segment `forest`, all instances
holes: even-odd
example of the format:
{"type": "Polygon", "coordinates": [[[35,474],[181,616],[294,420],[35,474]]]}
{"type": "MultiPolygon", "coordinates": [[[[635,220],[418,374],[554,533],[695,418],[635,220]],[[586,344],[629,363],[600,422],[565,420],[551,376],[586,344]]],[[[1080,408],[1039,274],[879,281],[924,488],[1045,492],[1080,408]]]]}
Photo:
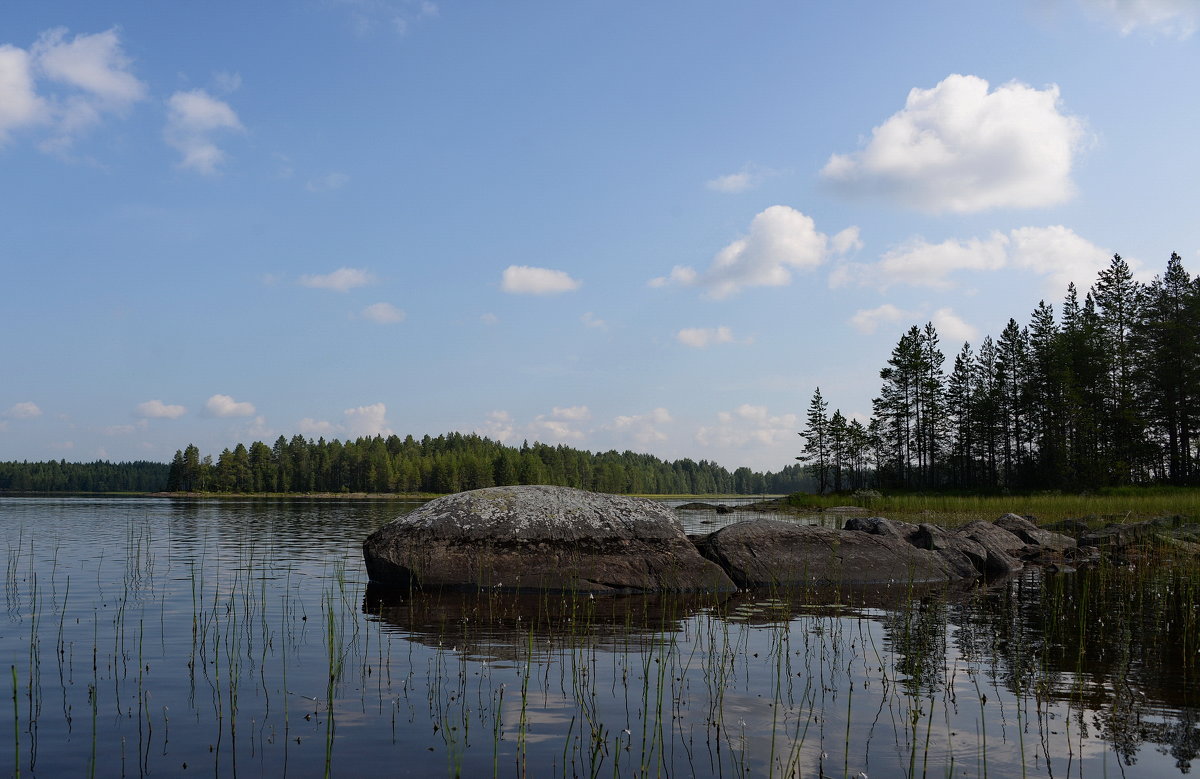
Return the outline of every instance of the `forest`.
{"type": "Polygon", "coordinates": [[[868,487],[891,490],[1031,491],[1044,490],[1081,491],[1130,485],[1195,485],[1199,482],[1200,404],[1200,279],[1191,279],[1178,255],[1173,253],[1164,272],[1145,284],[1135,279],[1127,262],[1116,254],[1081,300],[1074,285],[1069,285],[1057,318],[1052,305],[1041,301],[1025,326],[1011,318],[997,338],[984,337],[976,350],[965,342],[948,366],[934,325],[914,326],[902,335],[879,374],[882,384],[867,424],[830,409],[818,387],[806,413],[801,459],[821,492],[868,487]]]}
{"type": "Polygon", "coordinates": [[[64,460],[39,462],[0,462],[0,492],[150,492],[162,490],[167,481],[169,467],[164,463],[143,461],[112,463],[104,460],[87,463],[70,463],[64,460]]]}
{"type": "Polygon", "coordinates": [[[647,454],[611,451],[600,453],[538,443],[512,447],[482,436],[454,432],[436,437],[372,437],[346,441],[279,437],[272,446],[258,441],[222,451],[215,461],[192,444],[175,454],[165,482],[168,491],[271,493],[303,492],[448,493],[477,488],[518,484],[553,484],[603,492],[641,494],[753,494],[794,492],[812,486],[801,465],[788,466],[777,473],[759,473],[743,467],[731,472],[714,462],[685,459],[669,462],[647,454]]]}
{"type": "Polygon", "coordinates": [[[643,494],[755,494],[797,491],[811,485],[802,467],[790,466],[777,473],[759,473],[743,467],[731,472],[716,463],[686,459],[669,462],[647,454],[611,451],[600,453],[538,443],[512,447],[479,435],[455,433],[421,439],[379,436],[346,441],[279,437],[271,447],[261,441],[221,451],[215,462],[192,445],[176,453],[168,470],[167,489],[171,491],[239,492],[352,492],[447,493],[476,488],[517,484],[553,484],[605,492],[643,494]]]}

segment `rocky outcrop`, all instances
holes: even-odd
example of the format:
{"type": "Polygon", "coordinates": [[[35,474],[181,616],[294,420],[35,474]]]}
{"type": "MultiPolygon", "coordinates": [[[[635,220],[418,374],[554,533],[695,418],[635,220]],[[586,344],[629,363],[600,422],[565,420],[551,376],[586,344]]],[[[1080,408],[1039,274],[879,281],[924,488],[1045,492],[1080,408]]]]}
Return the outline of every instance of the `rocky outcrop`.
{"type": "Polygon", "coordinates": [[[718,514],[724,514],[731,513],[735,511],[733,507],[722,504],[712,504],[701,502],[690,502],[676,507],[676,510],[683,511],[712,511],[718,514]]]}
{"type": "MultiPolygon", "coordinates": [[[[442,497],[380,528],[364,542],[364,557],[371,582],[402,587],[627,593],[682,592],[728,592],[737,588],[884,585],[960,582],[1011,575],[1030,562],[1067,569],[1099,558],[1097,547],[1123,547],[1164,531],[1163,522],[1111,527],[1085,535],[1080,541],[1039,527],[1027,518],[1010,513],[993,522],[977,520],[952,529],[872,517],[848,517],[842,529],[767,518],[736,523],[710,534],[688,538],[671,508],[648,500],[550,486],[513,486],[478,490],[442,497]]],[[[1176,541],[1176,546],[1194,548],[1198,538],[1176,541]]]]}
{"type": "Polygon", "coordinates": [[[730,525],[707,536],[701,545],[701,553],[724,569],[739,587],[776,587],[787,588],[836,583],[849,584],[928,582],[946,582],[959,578],[938,554],[915,547],[898,536],[840,530],[779,520],[761,519],[730,525]]]}
{"type": "Polygon", "coordinates": [[[511,486],[477,490],[441,497],[385,525],[367,538],[362,549],[371,581],[404,587],[468,589],[490,588],[592,592],[733,591],[734,584],[719,566],[701,557],[684,532],[672,509],[648,500],[549,486],[511,486]]]}

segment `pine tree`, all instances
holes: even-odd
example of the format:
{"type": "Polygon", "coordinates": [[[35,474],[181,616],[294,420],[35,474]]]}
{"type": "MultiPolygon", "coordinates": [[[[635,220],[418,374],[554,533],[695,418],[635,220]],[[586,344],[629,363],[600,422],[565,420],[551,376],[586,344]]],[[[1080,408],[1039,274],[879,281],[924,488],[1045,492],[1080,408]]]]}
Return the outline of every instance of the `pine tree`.
{"type": "Polygon", "coordinates": [[[808,472],[817,480],[819,494],[825,493],[829,485],[830,469],[830,441],[829,420],[826,414],[828,406],[822,397],[818,386],[812,397],[806,417],[806,426],[800,434],[805,440],[803,454],[795,459],[807,463],[808,472]]]}

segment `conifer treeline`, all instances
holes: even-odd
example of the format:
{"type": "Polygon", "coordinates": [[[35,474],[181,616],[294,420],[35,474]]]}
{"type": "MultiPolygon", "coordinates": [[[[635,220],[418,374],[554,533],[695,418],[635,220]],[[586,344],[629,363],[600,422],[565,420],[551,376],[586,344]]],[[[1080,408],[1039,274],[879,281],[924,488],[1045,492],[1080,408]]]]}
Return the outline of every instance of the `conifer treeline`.
{"type": "Polygon", "coordinates": [[[884,381],[868,426],[828,412],[828,404],[817,389],[806,416],[804,459],[820,490],[865,486],[910,489],[1089,489],[1107,486],[1163,484],[1194,485],[1200,481],[1200,278],[1190,278],[1177,254],[1172,254],[1165,272],[1144,285],[1134,280],[1127,263],[1116,254],[1081,302],[1072,283],[1057,319],[1051,306],[1041,301],[1025,327],[1011,319],[998,338],[985,337],[977,350],[964,343],[948,371],[934,326],[912,327],[900,339],[879,377],[884,381]]]}
{"type": "Polygon", "coordinates": [[[168,466],[164,463],[142,461],[113,463],[106,461],[86,463],[71,463],[62,460],[41,462],[0,462],[0,491],[29,492],[151,492],[163,489],[168,475],[168,466]]]}
{"type": "Polygon", "coordinates": [[[731,472],[713,462],[685,459],[667,463],[651,455],[616,451],[597,453],[537,443],[516,448],[473,434],[452,433],[434,438],[366,437],[344,442],[279,437],[271,447],[261,441],[222,451],[215,462],[192,445],[174,455],[165,487],[171,491],[238,492],[353,492],[446,493],[491,486],[522,484],[552,484],[605,492],[652,494],[782,493],[801,490],[810,483],[801,466],[790,466],[777,473],[758,473],[743,467],[731,472]]]}

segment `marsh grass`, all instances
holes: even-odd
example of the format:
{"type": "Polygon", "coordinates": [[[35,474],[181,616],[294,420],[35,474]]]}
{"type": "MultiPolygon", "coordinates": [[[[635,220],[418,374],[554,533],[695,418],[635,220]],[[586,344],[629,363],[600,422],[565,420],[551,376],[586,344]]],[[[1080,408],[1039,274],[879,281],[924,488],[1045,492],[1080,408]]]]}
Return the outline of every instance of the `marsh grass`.
{"type": "Polygon", "coordinates": [[[1070,518],[1088,521],[1099,525],[1111,522],[1130,522],[1166,516],[1178,516],[1200,522],[1200,490],[1184,488],[1127,488],[1104,490],[1089,494],[1042,493],[1003,495],[887,494],[861,501],[847,495],[818,496],[796,493],[786,500],[794,509],[818,511],[830,507],[852,504],[861,505],[873,514],[906,521],[930,521],[952,527],[977,519],[990,521],[1007,513],[1036,517],[1039,522],[1052,522],[1070,518]]]}

